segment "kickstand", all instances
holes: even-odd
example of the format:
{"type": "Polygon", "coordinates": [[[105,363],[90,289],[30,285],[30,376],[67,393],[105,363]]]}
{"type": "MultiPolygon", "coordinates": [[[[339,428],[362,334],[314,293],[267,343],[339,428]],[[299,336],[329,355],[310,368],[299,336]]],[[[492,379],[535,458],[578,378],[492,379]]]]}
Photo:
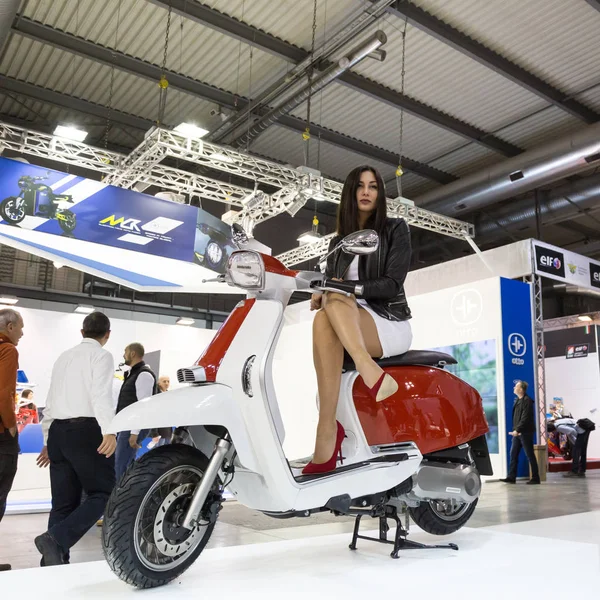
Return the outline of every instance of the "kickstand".
{"type": "Polygon", "coordinates": [[[359,535],[360,522],[363,515],[356,516],[352,541],[348,548],[355,551],[357,547],[357,540],[362,539],[386,544],[390,544],[394,546],[393,550],[390,555],[394,559],[399,559],[399,550],[422,549],[448,549],[459,550],[458,546],[454,543],[435,545],[429,545],[407,540],[408,533],[402,524],[395,507],[386,506],[385,515],[378,515],[379,521],[379,538],[359,535]],[[394,541],[388,539],[388,533],[390,528],[388,524],[388,519],[394,520],[396,524],[396,529],[394,541]]]}

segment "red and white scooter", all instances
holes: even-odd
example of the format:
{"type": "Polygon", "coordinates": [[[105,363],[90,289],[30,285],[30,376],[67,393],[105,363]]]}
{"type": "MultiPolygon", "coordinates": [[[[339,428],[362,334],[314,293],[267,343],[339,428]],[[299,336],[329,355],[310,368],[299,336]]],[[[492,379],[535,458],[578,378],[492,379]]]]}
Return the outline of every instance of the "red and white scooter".
{"type": "MultiPolygon", "coordinates": [[[[212,535],[226,487],[240,503],[276,518],[307,517],[320,510],[357,517],[351,548],[355,550],[361,516],[380,518],[380,541],[395,545],[391,556],[398,557],[398,550],[424,546],[408,541],[398,515],[407,512],[422,529],[435,534],[450,534],[464,525],[473,514],[481,489],[480,475],[492,475],[485,435],[488,429],[479,392],[442,368],[455,360],[444,353],[413,351],[377,362],[399,382],[398,392],[380,404],[371,399],[353,365],[344,365],[337,417],[347,432],[342,448],[344,465],[327,474],[306,476],[291,468],[282,448],[285,433],[272,378],[273,355],[283,324],[283,312],[293,292],[330,291],[360,295],[361,290],[348,283],[324,280],[321,273],[288,270],[276,259],[252,250],[238,250],[230,256],[226,273],[217,279],[247,291],[247,298],[238,304],[194,366],[179,370],[178,379],[190,385],[138,402],[116,415],[111,431],[177,426],[172,444],[152,450],[131,466],[118,483],[105,510],[102,546],[111,569],[123,580],[141,589],[163,585],[177,577],[195,561],[212,535]],[[387,519],[393,519],[397,526],[394,540],[387,541],[387,519]]],[[[377,233],[364,230],[347,236],[335,250],[357,255],[371,253],[378,248],[377,233]]]]}

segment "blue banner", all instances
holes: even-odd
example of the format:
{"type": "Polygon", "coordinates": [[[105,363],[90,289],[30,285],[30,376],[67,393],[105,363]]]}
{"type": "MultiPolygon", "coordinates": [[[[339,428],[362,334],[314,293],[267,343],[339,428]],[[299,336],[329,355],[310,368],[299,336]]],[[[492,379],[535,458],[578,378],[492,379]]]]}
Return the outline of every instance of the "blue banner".
{"type": "MultiPolygon", "coordinates": [[[[512,416],[514,401],[516,397],[513,391],[516,381],[525,381],[529,384],[528,393],[537,407],[534,371],[536,350],[533,343],[532,328],[532,316],[530,287],[527,283],[501,278],[501,296],[503,351],[506,426],[507,468],[510,458],[510,451],[512,438],[509,434],[513,429],[513,421],[512,416]]],[[[529,476],[528,463],[522,451],[519,462],[518,476],[529,476]]]]}
{"type": "Polygon", "coordinates": [[[227,258],[233,249],[229,227],[217,218],[198,208],[165,200],[130,190],[4,158],[0,158],[0,224],[24,229],[52,234],[177,260],[196,263],[215,271],[223,272],[227,258]]]}

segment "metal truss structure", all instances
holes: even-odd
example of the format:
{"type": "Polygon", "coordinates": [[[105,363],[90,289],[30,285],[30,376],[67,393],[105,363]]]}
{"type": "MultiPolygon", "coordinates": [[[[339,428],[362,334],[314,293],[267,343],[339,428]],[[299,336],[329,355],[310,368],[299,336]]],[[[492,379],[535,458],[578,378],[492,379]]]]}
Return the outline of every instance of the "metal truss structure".
{"type": "MultiPolygon", "coordinates": [[[[321,176],[319,172],[305,167],[294,168],[267,160],[226,147],[195,139],[157,127],[150,129],[143,142],[128,155],[103,150],[84,144],[15,126],[0,123],[0,149],[8,148],[17,152],[59,161],[104,173],[104,183],[125,188],[144,186],[157,186],[163,189],[224,203],[240,209],[228,212],[224,218],[229,223],[242,222],[250,235],[255,225],[286,211],[293,215],[310,199],[338,203],[342,190],[342,183],[321,176]],[[229,184],[197,173],[163,164],[166,157],[247,179],[252,188],[229,184]],[[271,194],[257,191],[259,183],[277,189],[271,194]]],[[[474,236],[474,228],[472,224],[416,207],[409,199],[387,199],[389,216],[405,219],[411,225],[460,239],[474,236]]],[[[292,250],[279,257],[289,266],[322,255],[326,252],[329,236],[321,240],[292,250]]]]}
{"type": "Polygon", "coordinates": [[[560,317],[544,320],[544,331],[546,332],[550,331],[583,327],[596,325],[600,325],[600,312],[596,312],[592,313],[585,313],[590,317],[591,321],[581,321],[578,315],[573,315],[565,317],[560,317]]]}
{"type": "Polygon", "coordinates": [[[535,265],[532,265],[532,274],[525,277],[524,280],[531,285],[531,304],[533,320],[533,334],[534,338],[536,367],[534,370],[535,380],[536,398],[538,417],[537,421],[538,433],[538,444],[546,446],[547,442],[546,416],[547,412],[546,399],[545,358],[544,326],[542,302],[542,278],[535,273],[535,265]]]}

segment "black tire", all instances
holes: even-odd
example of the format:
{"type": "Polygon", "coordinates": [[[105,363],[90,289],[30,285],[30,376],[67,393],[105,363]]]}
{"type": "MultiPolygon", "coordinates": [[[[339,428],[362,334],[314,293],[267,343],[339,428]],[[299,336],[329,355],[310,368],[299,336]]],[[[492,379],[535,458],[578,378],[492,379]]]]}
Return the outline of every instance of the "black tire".
{"type": "Polygon", "coordinates": [[[72,233],[76,226],[76,218],[75,214],[70,211],[65,211],[62,213],[63,219],[57,219],[60,227],[64,232],[69,234],[72,233]]]}
{"type": "Polygon", "coordinates": [[[132,464],[115,487],[105,509],[102,533],[102,543],[104,555],[112,571],[122,580],[135,587],[146,589],[164,585],[175,579],[191,566],[205,547],[215,526],[215,522],[198,528],[191,533],[176,524],[176,531],[183,532],[183,537],[175,541],[167,541],[167,529],[184,511],[198,482],[193,483],[195,477],[199,482],[208,465],[208,459],[197,450],[189,446],[174,444],[153,449],[132,464]],[[170,556],[167,551],[176,552],[184,543],[188,545],[191,538],[192,548],[177,555],[170,556]],[[192,482],[183,483],[169,480],[181,474],[181,481],[188,477],[192,482]],[[157,539],[155,532],[158,528],[163,539],[157,539]],[[142,545],[151,550],[145,555],[142,545]],[[165,544],[164,551],[159,548],[158,543],[165,544]],[[174,566],[169,566],[172,558],[174,566]]]}
{"type": "Polygon", "coordinates": [[[409,508],[409,512],[412,519],[419,527],[428,533],[435,535],[446,535],[454,533],[465,525],[471,517],[477,505],[478,499],[470,504],[463,505],[456,515],[443,517],[440,512],[432,505],[436,502],[421,502],[419,506],[409,508]]]}
{"type": "Polygon", "coordinates": [[[17,225],[23,221],[26,215],[24,210],[17,216],[12,213],[9,207],[11,202],[13,202],[19,198],[12,196],[4,199],[0,204],[0,215],[3,220],[7,223],[11,225],[17,225]]]}

